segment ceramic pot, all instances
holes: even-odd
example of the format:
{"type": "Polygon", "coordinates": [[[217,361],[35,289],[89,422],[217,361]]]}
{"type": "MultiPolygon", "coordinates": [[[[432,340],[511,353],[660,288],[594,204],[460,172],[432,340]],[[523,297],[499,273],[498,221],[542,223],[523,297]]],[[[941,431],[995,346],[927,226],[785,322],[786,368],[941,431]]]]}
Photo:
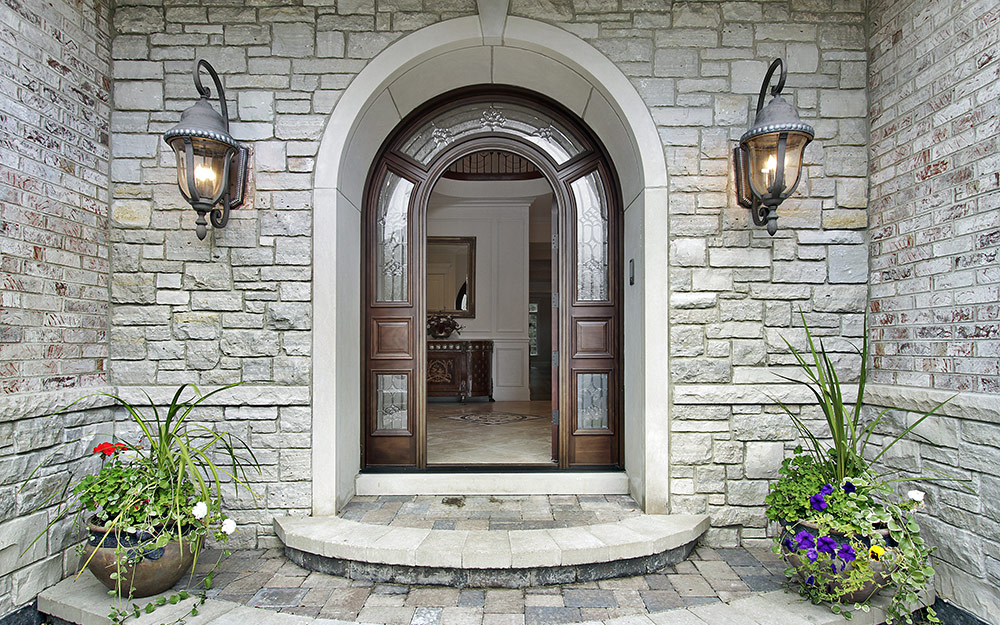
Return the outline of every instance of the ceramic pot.
{"type": "Polygon", "coordinates": [[[159,594],[171,588],[186,573],[191,571],[196,544],[184,538],[182,545],[175,537],[163,547],[155,548],[155,536],[147,532],[127,533],[123,531],[110,531],[105,527],[88,522],[88,535],[81,561],[105,587],[111,590],[119,590],[117,580],[110,576],[120,568],[116,565],[116,548],[120,545],[124,550],[128,563],[121,566],[120,596],[129,596],[129,585],[131,585],[131,596],[135,598],[159,594]]]}
{"type": "MultiPolygon", "coordinates": [[[[839,602],[845,604],[864,603],[891,584],[890,575],[895,569],[885,565],[880,561],[872,561],[871,566],[875,577],[860,588],[848,591],[843,590],[843,579],[853,568],[853,562],[848,562],[842,571],[823,573],[814,583],[825,584],[831,594],[839,595],[839,602]]],[[[802,551],[791,551],[785,543],[786,538],[791,538],[804,529],[815,538],[819,536],[819,526],[809,521],[800,521],[795,523],[783,524],[783,533],[781,537],[781,553],[785,562],[796,571],[797,580],[803,583],[806,577],[801,571],[803,566],[807,561],[802,551]]],[[[853,544],[862,543],[866,549],[872,545],[867,537],[854,537],[833,533],[828,535],[839,543],[848,542],[853,544]]],[[[877,532],[882,535],[890,549],[896,544],[889,538],[889,530],[886,528],[877,532]]],[[[858,557],[867,557],[866,554],[858,553],[858,557]]]]}
{"type": "Polygon", "coordinates": [[[432,338],[437,339],[447,339],[452,335],[453,331],[449,330],[438,331],[436,330],[431,330],[430,334],[432,338]]]}

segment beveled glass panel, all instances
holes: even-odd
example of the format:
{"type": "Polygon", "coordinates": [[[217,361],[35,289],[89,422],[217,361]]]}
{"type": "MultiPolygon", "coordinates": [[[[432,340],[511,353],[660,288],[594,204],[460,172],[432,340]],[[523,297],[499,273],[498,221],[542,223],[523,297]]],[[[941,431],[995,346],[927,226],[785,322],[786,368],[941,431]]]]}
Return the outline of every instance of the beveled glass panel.
{"type": "Polygon", "coordinates": [[[608,389],[609,373],[604,372],[600,373],[577,373],[577,429],[608,429],[608,389]]]}
{"type": "Polygon", "coordinates": [[[376,412],[376,430],[408,430],[408,374],[402,374],[377,374],[376,381],[376,399],[377,403],[376,412]]]}
{"type": "Polygon", "coordinates": [[[376,218],[376,302],[408,302],[408,212],[413,183],[389,171],[380,185],[376,218]]]}
{"type": "Polygon", "coordinates": [[[561,124],[552,119],[524,106],[508,103],[496,103],[483,102],[465,105],[444,113],[425,124],[403,143],[401,152],[426,165],[439,153],[454,142],[467,136],[483,132],[509,135],[528,141],[546,153],[558,164],[564,163],[583,151],[583,145],[561,124]]]}
{"type": "Polygon", "coordinates": [[[577,300],[582,301],[607,301],[609,296],[608,246],[609,236],[608,205],[600,175],[596,171],[573,182],[571,186],[576,206],[577,272],[577,300]]]}

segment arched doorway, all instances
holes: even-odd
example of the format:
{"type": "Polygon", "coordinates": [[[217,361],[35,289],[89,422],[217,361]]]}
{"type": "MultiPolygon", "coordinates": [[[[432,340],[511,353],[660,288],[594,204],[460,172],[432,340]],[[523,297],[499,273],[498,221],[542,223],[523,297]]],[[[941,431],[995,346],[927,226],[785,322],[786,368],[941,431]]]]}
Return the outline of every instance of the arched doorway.
{"type": "Polygon", "coordinates": [[[663,379],[669,368],[668,271],[668,179],[664,153],[651,112],[628,77],[591,44],[555,25],[525,18],[481,15],[451,19],[418,30],[396,41],[368,63],[340,96],[328,122],[316,156],[313,184],[313,315],[311,417],[312,477],[301,485],[311,493],[314,515],[332,515],[355,494],[631,494],[647,513],[667,513],[671,479],[669,462],[672,415],[669,386],[663,379]],[[503,473],[473,472],[362,474],[363,401],[361,391],[364,356],[361,331],[364,308],[358,271],[362,263],[361,211],[367,173],[382,144],[400,121],[423,103],[453,89],[486,81],[523,86],[557,100],[584,120],[606,146],[616,166],[624,198],[624,253],[628,274],[624,290],[625,407],[623,470],[503,473]]]}
{"type": "Polygon", "coordinates": [[[362,278],[364,368],[362,378],[364,465],[368,467],[426,467],[426,395],[427,345],[425,339],[425,217],[432,189],[446,168],[468,155],[491,150],[514,154],[533,163],[552,187],[554,198],[553,224],[552,375],[553,455],[559,467],[620,467],[623,446],[622,267],[622,200],[617,175],[604,147],[583,121],[550,99],[526,90],[495,85],[482,85],[449,92],[416,109],[401,122],[384,143],[367,177],[362,210],[363,253],[362,278]]]}

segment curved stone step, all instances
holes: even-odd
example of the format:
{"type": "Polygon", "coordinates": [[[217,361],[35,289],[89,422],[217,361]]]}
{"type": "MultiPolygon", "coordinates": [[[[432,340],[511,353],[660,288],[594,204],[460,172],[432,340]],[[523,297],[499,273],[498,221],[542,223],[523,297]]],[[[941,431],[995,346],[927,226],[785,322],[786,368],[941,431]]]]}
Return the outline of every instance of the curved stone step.
{"type": "Polygon", "coordinates": [[[615,522],[566,528],[521,530],[440,530],[374,525],[333,517],[277,517],[274,521],[275,532],[285,545],[288,557],[306,568],[341,576],[380,582],[446,584],[456,586],[494,586],[517,587],[535,584],[566,583],[648,573],[684,559],[710,524],[707,515],[640,515],[615,522]]]}

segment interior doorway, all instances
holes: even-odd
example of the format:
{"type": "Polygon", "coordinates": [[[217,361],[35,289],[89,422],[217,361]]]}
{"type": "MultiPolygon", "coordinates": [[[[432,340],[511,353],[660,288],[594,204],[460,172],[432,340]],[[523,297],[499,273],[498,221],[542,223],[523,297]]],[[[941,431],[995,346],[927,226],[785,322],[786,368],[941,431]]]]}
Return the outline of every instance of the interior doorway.
{"type": "Polygon", "coordinates": [[[621,199],[617,178],[607,153],[581,121],[546,98],[516,88],[485,86],[446,94],[407,117],[387,140],[369,175],[363,212],[364,364],[364,463],[367,468],[472,465],[578,467],[620,467],[622,446],[621,199]],[[532,257],[530,242],[530,201],[513,220],[497,207],[510,205],[510,192],[488,197],[477,220],[489,224],[490,268],[496,272],[492,292],[483,287],[485,238],[465,231],[441,230],[438,196],[469,174],[453,169],[489,158],[523,162],[549,193],[549,302],[544,306],[545,290],[530,280],[532,261],[542,267],[542,254],[532,257]],[[545,439],[527,430],[549,431],[546,457],[502,436],[487,436],[484,428],[517,424],[534,443],[545,439]],[[481,420],[479,438],[481,448],[447,456],[448,438],[463,424],[481,420]],[[472,274],[452,271],[443,259],[462,257],[463,252],[428,251],[429,244],[459,245],[471,238],[476,270],[472,274]],[[428,337],[443,321],[443,315],[479,328],[454,337],[428,337]],[[548,353],[537,344],[548,312],[548,353]],[[549,356],[548,402],[544,398],[544,357],[549,356]],[[496,409],[500,402],[518,402],[517,411],[496,409]],[[491,319],[488,336],[481,333],[483,317],[491,319]],[[453,405],[438,409],[438,400],[452,399],[453,405]]]}
{"type": "Polygon", "coordinates": [[[537,321],[540,316],[551,323],[553,271],[551,252],[540,254],[540,247],[552,248],[553,190],[537,168],[525,158],[507,151],[487,150],[466,155],[450,164],[433,188],[426,213],[426,301],[429,326],[453,320],[461,328],[447,337],[428,336],[426,392],[427,458],[428,467],[491,465],[553,467],[559,462],[557,450],[552,444],[553,392],[551,358],[546,356],[542,372],[532,354],[551,355],[552,329],[543,331],[544,344],[539,344],[537,321]],[[531,297],[544,293],[544,315],[532,311],[531,297]]]}

